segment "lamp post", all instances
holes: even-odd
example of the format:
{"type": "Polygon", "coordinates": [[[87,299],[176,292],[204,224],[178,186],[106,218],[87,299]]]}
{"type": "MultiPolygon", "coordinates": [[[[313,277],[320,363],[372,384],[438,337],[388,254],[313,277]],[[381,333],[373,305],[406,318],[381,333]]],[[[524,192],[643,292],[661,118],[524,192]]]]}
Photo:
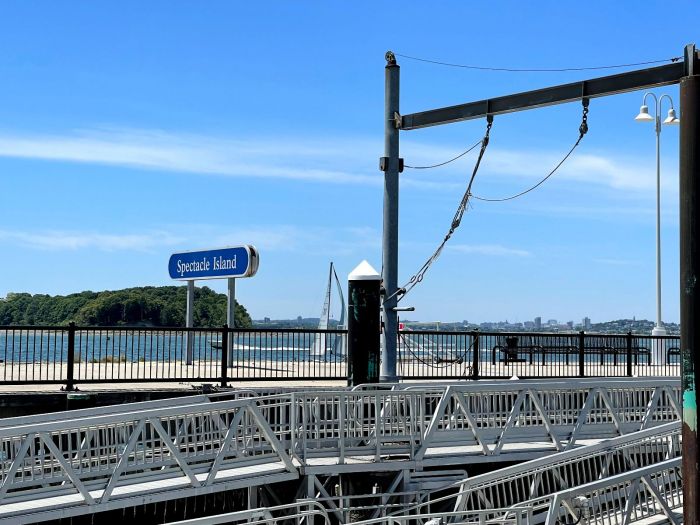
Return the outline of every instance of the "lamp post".
{"type": "Polygon", "coordinates": [[[656,320],[655,326],[652,331],[652,336],[661,336],[666,335],[666,330],[662,323],[661,306],[661,245],[660,222],[660,144],[661,122],[659,114],[661,103],[665,97],[672,107],[668,110],[668,115],[662,124],[671,125],[676,125],[681,122],[677,117],[673,106],[673,102],[670,96],[665,94],[658,98],[654,93],[648,92],[644,94],[643,101],[640,111],[635,120],[640,122],[655,121],[656,143],[656,257],[656,293],[657,297],[656,320]],[[646,100],[649,95],[655,100],[655,117],[650,116],[646,100]]]}

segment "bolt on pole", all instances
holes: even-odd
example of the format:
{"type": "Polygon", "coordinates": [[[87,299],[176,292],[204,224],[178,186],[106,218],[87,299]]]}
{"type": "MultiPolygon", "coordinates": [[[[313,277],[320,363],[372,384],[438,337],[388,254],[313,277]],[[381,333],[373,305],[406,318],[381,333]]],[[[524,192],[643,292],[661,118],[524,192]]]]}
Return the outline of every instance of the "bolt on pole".
{"type": "Polygon", "coordinates": [[[383,264],[382,275],[385,297],[381,311],[383,328],[381,337],[382,355],[380,378],[381,382],[394,382],[398,379],[396,374],[397,354],[397,313],[395,309],[397,302],[396,294],[398,278],[398,221],[399,199],[399,129],[394,118],[399,112],[399,92],[400,70],[393,53],[389,51],[385,56],[387,63],[385,70],[385,109],[384,118],[385,132],[383,168],[384,172],[383,227],[383,264]]]}

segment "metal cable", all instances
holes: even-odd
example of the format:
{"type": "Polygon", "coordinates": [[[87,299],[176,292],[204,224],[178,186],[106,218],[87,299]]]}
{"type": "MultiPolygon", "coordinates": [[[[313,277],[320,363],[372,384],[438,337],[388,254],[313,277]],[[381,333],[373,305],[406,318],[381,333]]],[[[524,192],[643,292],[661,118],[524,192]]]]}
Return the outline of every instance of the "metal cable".
{"type": "Polygon", "coordinates": [[[402,295],[397,299],[397,303],[402,300],[411,289],[423,280],[426,273],[430,267],[439,257],[445,245],[459,226],[466,210],[471,192],[471,188],[483,157],[489,142],[489,136],[493,121],[493,117],[488,115],[485,135],[480,142],[481,148],[466,190],[458,207],[447,234],[441,243],[432,255],[424,264],[416,274],[412,276],[406,285],[397,289],[393,294],[385,298],[384,303],[400,293],[402,295]]]}
{"type": "Polygon", "coordinates": [[[472,146],[463,152],[447,161],[437,164],[433,165],[421,166],[416,166],[404,165],[405,168],[418,169],[430,169],[440,167],[450,163],[462,157],[470,152],[479,145],[483,142],[480,140],[472,146]]]}
{"type": "Polygon", "coordinates": [[[407,59],[439,65],[467,69],[486,71],[515,72],[565,72],[578,71],[601,70],[647,65],[669,62],[677,62],[684,57],[674,57],[666,59],[646,61],[641,62],[602,66],[582,67],[558,68],[508,68],[490,67],[470,65],[451,63],[411,56],[398,53],[393,54],[407,59]]]}
{"type": "Polygon", "coordinates": [[[561,160],[546,176],[533,186],[517,194],[502,198],[491,198],[481,197],[473,194],[471,195],[474,199],[487,202],[503,202],[515,199],[524,195],[532,191],[537,188],[551,177],[571,155],[588,131],[587,117],[588,111],[588,102],[585,98],[583,104],[584,104],[582,122],[579,128],[579,136],[576,142],[561,160]]]}
{"type": "MultiPolygon", "coordinates": [[[[432,363],[423,359],[413,351],[409,344],[407,344],[405,334],[399,334],[399,339],[403,341],[405,347],[418,362],[430,368],[436,368],[440,369],[445,368],[455,364],[451,362],[447,362],[443,365],[438,364],[440,362],[432,363]]],[[[464,352],[462,356],[457,356],[462,361],[456,364],[462,364],[466,365],[462,369],[465,373],[468,369],[471,376],[472,367],[467,360],[467,352],[474,347],[474,340],[464,352]]],[[[468,374],[464,373],[461,375],[465,376],[468,374]]]]}

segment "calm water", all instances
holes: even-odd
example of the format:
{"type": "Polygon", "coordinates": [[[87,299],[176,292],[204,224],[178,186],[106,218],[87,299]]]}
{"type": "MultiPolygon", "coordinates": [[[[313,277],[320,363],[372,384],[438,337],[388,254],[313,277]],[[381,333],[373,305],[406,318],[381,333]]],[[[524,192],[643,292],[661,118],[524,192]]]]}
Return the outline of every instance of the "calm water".
{"type": "MultiPolygon", "coordinates": [[[[183,333],[172,334],[164,333],[128,333],[112,332],[92,333],[76,332],[75,349],[76,359],[83,362],[100,361],[108,357],[118,360],[135,361],[175,361],[184,359],[186,349],[186,339],[183,333]]],[[[342,356],[333,355],[335,340],[343,334],[326,334],[317,344],[312,333],[247,333],[234,335],[233,350],[228,351],[231,359],[290,361],[317,360],[325,355],[325,361],[342,360],[342,356]],[[321,357],[312,354],[318,354],[320,349],[321,357]]],[[[67,361],[68,333],[23,333],[0,330],[0,360],[7,362],[62,362],[67,361]]],[[[191,333],[194,360],[221,360],[220,333],[191,333]]]]}

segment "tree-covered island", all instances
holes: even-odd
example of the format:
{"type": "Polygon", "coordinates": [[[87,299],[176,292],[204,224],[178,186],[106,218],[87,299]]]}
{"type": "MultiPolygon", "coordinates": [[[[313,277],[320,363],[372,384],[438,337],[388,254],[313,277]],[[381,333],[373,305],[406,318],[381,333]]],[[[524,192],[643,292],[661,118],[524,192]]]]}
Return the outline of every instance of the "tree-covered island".
{"type": "MultiPolygon", "coordinates": [[[[81,326],[159,326],[172,327],[185,325],[186,286],[164,286],[160,287],[139,287],[113,291],[92,292],[88,291],[62,296],[22,293],[8,293],[6,298],[0,298],[0,326],[32,325],[36,326],[65,325],[72,321],[81,326]]],[[[194,327],[221,327],[226,321],[226,295],[218,293],[205,286],[195,289],[194,327]]],[[[245,308],[237,303],[235,309],[235,326],[243,328],[252,326],[251,318],[245,308]]]]}

